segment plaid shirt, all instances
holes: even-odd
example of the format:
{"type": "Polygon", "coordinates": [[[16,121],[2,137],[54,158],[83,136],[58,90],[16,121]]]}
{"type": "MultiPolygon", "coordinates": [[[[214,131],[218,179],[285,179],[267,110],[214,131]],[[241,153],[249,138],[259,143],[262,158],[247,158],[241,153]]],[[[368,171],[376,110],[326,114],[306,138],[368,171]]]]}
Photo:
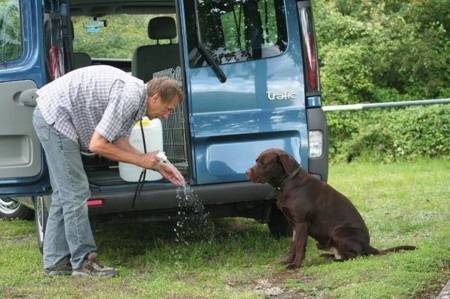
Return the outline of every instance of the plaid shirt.
{"type": "Polygon", "coordinates": [[[73,71],[44,86],[37,91],[38,96],[37,104],[46,122],[61,133],[80,144],[81,148],[88,149],[94,129],[111,143],[121,137],[129,136],[135,123],[146,114],[146,90],[144,82],[120,70],[110,66],[98,66],[81,68],[73,71]]]}

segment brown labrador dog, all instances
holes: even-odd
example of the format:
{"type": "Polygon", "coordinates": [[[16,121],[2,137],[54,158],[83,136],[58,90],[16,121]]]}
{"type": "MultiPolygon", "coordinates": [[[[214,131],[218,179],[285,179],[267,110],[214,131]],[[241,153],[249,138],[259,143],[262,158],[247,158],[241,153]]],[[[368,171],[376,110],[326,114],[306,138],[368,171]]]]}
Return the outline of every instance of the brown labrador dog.
{"type": "Polygon", "coordinates": [[[251,181],[257,183],[268,183],[279,191],[277,198],[277,206],[281,210],[293,227],[293,241],[287,258],[284,262],[290,268],[296,268],[300,267],[305,256],[305,251],[308,235],[318,242],[317,247],[322,250],[331,250],[333,254],[324,254],[324,256],[332,257],[336,260],[341,261],[364,255],[378,255],[401,250],[415,250],[415,246],[399,246],[384,250],[379,250],[371,246],[369,232],[361,216],[350,200],[326,183],[311,175],[298,164],[295,159],[282,150],[274,149],[269,149],[259,155],[254,166],[248,170],[246,174],[251,181]]]}

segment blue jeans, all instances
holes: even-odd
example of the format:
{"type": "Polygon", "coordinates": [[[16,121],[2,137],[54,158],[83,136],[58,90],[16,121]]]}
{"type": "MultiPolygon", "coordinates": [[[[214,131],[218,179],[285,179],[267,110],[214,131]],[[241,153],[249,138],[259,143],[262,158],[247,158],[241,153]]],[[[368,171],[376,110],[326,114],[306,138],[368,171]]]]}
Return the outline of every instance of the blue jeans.
{"type": "Polygon", "coordinates": [[[89,183],[82,163],[79,145],[59,132],[51,125],[47,124],[38,108],[36,108],[33,115],[33,125],[44,150],[50,175],[50,179],[53,192],[44,236],[43,252],[44,258],[44,268],[50,268],[69,255],[73,270],[80,268],[87,254],[97,250],[88,218],[87,200],[90,196],[89,183]]]}

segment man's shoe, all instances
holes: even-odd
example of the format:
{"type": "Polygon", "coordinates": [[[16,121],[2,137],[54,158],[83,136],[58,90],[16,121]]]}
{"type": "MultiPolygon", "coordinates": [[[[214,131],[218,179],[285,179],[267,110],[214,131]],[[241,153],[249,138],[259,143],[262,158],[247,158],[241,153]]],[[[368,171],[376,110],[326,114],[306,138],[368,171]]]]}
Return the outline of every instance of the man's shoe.
{"type": "Polygon", "coordinates": [[[50,276],[69,275],[73,274],[72,273],[72,268],[69,257],[64,257],[52,267],[48,268],[45,269],[45,275],[50,276]]]}
{"type": "Polygon", "coordinates": [[[96,252],[92,252],[87,255],[87,256],[82,265],[79,269],[74,269],[72,272],[72,276],[94,276],[113,277],[117,275],[117,271],[114,268],[105,266],[102,265],[97,262],[97,254],[96,252]]]}

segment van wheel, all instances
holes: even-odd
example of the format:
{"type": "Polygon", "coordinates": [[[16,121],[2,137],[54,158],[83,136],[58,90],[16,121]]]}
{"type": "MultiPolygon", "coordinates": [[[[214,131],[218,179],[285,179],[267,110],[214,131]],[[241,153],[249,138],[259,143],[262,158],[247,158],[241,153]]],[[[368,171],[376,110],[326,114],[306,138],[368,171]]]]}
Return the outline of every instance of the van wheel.
{"type": "Polygon", "coordinates": [[[38,196],[34,198],[34,204],[36,227],[38,246],[42,254],[43,250],[43,244],[45,232],[46,225],[48,217],[48,212],[47,208],[45,204],[44,196],[38,196]]]}
{"type": "Polygon", "coordinates": [[[11,220],[9,219],[31,219],[33,216],[33,211],[18,202],[11,197],[0,197],[0,218],[11,220]]]}
{"type": "Polygon", "coordinates": [[[276,238],[278,238],[292,236],[292,228],[288,221],[286,219],[282,212],[278,209],[278,207],[274,204],[271,209],[269,219],[267,224],[272,235],[276,238]]]}

